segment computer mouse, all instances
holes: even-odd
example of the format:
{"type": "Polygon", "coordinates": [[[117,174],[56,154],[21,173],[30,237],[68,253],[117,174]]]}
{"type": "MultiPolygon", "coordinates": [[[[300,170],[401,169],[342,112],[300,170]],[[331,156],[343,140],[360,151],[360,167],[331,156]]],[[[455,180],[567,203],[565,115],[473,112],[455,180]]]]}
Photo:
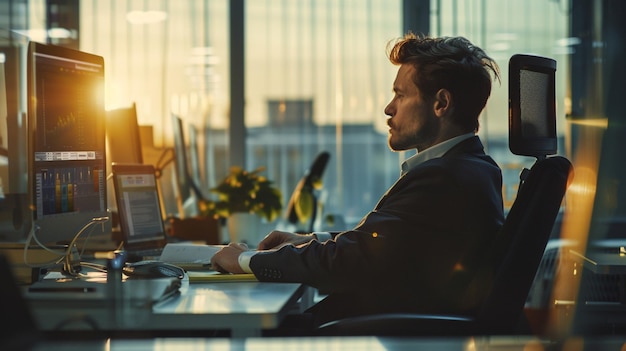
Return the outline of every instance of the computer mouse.
{"type": "Polygon", "coordinates": [[[132,278],[134,277],[139,278],[152,278],[175,277],[181,279],[183,279],[185,273],[184,269],[176,265],[160,261],[139,261],[132,263],[127,263],[123,269],[123,273],[132,278]]]}

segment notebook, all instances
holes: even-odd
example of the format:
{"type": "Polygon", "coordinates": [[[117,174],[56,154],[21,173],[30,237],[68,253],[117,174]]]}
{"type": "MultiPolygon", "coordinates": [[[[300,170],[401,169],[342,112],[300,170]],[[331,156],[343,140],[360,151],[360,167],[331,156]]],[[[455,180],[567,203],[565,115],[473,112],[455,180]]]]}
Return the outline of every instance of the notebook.
{"type": "Polygon", "coordinates": [[[119,225],[124,248],[131,260],[157,259],[167,243],[167,238],[163,221],[160,200],[154,166],[147,164],[125,164],[113,163],[112,168],[114,191],[119,217],[119,225]]]}

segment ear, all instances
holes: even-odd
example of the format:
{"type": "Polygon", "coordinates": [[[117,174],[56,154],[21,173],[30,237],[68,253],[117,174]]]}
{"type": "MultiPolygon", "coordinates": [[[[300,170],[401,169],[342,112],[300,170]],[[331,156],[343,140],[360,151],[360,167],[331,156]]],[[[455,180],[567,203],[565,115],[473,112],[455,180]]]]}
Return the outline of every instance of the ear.
{"type": "Polygon", "coordinates": [[[441,117],[452,113],[454,108],[453,97],[451,93],[446,89],[440,89],[435,93],[434,106],[434,112],[437,117],[441,117]]]}

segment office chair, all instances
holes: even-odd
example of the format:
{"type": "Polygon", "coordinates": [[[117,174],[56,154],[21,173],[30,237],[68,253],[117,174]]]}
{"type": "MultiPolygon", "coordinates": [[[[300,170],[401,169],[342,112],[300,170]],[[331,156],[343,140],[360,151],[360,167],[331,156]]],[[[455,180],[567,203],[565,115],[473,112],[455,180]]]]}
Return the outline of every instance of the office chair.
{"type": "Polygon", "coordinates": [[[535,157],[536,161],[530,169],[523,169],[520,175],[520,184],[516,198],[490,250],[490,261],[495,269],[494,279],[486,298],[474,316],[436,315],[415,314],[411,313],[368,315],[332,321],[319,327],[317,331],[319,335],[378,335],[382,336],[399,335],[508,335],[530,332],[520,329],[525,303],[552,230],[573,171],[571,163],[563,156],[546,156],[556,154],[557,144],[554,97],[554,76],[556,69],[556,61],[546,58],[527,55],[514,55],[509,62],[510,83],[509,88],[509,147],[514,154],[535,157]]]}

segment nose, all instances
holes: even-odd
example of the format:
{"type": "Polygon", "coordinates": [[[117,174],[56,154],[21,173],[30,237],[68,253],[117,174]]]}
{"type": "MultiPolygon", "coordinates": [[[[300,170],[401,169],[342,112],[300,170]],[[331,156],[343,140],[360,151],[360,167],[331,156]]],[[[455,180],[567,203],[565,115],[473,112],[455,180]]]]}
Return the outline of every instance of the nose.
{"type": "Polygon", "coordinates": [[[384,111],[385,115],[392,117],[394,113],[392,106],[392,102],[389,102],[385,108],[384,111]]]}

